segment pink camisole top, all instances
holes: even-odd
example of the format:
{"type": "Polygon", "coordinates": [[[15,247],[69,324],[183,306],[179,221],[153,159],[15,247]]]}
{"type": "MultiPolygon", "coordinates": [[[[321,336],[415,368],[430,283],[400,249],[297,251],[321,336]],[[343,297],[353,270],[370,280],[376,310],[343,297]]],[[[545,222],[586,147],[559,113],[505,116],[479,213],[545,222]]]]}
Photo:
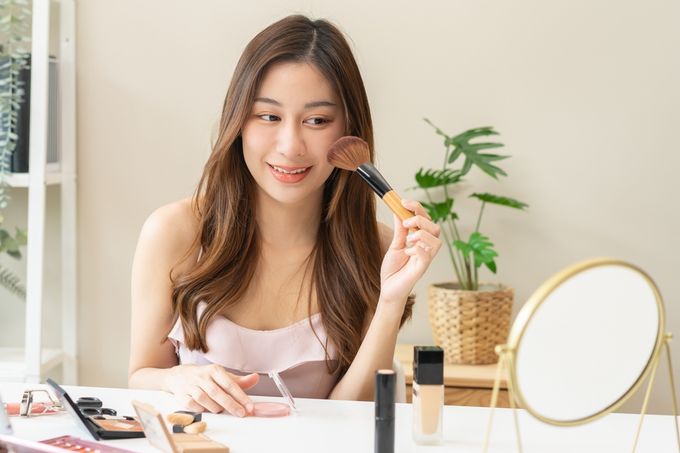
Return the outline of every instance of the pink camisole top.
{"type": "MultiPolygon", "coordinates": [[[[168,337],[173,344],[180,363],[201,365],[216,364],[223,366],[227,371],[239,375],[258,373],[260,377],[258,384],[245,392],[252,395],[281,396],[275,385],[268,376],[268,372],[277,371],[294,397],[311,398],[327,398],[338,380],[339,372],[329,373],[324,343],[328,343],[328,351],[332,366],[337,358],[336,351],[329,341],[321,320],[321,314],[317,313],[306,319],[280,329],[261,331],[243,327],[222,316],[216,316],[207,327],[206,336],[208,352],[204,353],[199,350],[189,350],[186,346],[181,322],[178,318],[168,337]]],[[[197,308],[199,319],[205,309],[206,304],[202,301],[197,308]]]]}

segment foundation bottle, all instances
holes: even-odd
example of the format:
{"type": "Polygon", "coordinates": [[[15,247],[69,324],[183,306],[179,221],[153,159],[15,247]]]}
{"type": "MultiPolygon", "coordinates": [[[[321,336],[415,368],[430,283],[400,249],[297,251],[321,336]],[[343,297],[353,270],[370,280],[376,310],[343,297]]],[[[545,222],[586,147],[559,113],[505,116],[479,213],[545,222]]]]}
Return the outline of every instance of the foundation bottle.
{"type": "Polygon", "coordinates": [[[436,444],[440,443],[442,439],[442,420],[444,400],[443,369],[443,349],[433,346],[414,346],[413,375],[413,438],[416,443],[421,445],[436,444]]]}

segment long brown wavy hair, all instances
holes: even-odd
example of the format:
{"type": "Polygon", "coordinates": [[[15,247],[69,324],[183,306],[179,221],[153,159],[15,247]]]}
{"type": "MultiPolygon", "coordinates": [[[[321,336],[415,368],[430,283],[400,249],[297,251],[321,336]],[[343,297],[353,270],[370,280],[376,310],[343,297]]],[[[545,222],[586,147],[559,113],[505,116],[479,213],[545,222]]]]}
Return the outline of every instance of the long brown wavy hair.
{"type": "MultiPolygon", "coordinates": [[[[343,104],[348,135],[360,136],[370,145],[372,162],[374,158],[372,120],[363,81],[349,45],[339,30],[327,21],[296,15],[285,18],[267,27],[250,41],[239,60],[224,101],[218,135],[192,201],[199,225],[195,240],[183,260],[201,253],[199,262],[184,274],[171,277],[173,281],[172,305],[174,317],[182,320],[187,348],[208,351],[205,335],[208,324],[228,307],[241,302],[255,272],[260,254],[260,240],[255,216],[256,184],[245,165],[240,131],[250,113],[256,92],[267,69],[279,62],[304,62],[314,65],[334,87],[343,104]],[[197,320],[197,306],[201,300],[208,304],[203,315],[197,320]]],[[[322,213],[315,246],[310,257],[311,277],[310,292],[315,291],[323,324],[338,353],[337,362],[331,361],[326,347],[329,371],[346,370],[356,355],[362,340],[363,326],[375,310],[379,295],[382,254],[376,218],[374,194],[362,180],[348,171],[335,169],[324,185],[322,213]]],[[[412,301],[408,302],[402,322],[410,317],[412,301]]]]}

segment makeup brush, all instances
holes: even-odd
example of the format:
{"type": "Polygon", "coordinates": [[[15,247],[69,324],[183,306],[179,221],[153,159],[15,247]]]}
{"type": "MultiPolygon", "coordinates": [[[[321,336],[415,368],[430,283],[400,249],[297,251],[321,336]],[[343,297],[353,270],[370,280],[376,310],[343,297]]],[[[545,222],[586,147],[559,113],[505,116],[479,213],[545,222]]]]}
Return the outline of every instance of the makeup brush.
{"type": "Polygon", "coordinates": [[[354,171],[365,180],[372,189],[401,220],[405,220],[416,215],[402,206],[401,199],[391,187],[385,179],[370,161],[370,152],[368,144],[360,138],[353,136],[343,136],[331,145],[327,157],[329,163],[334,166],[345,170],[354,171]]]}

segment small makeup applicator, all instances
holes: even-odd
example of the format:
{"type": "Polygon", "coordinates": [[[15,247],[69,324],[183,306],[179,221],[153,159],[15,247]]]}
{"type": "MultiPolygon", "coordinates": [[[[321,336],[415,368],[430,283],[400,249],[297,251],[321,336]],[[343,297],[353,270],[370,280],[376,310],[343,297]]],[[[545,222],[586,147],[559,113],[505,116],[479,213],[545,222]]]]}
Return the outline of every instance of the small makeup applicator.
{"type": "Polygon", "coordinates": [[[370,152],[368,144],[360,138],[353,136],[343,136],[331,145],[327,157],[329,163],[334,166],[345,170],[354,171],[362,177],[374,191],[384,202],[402,221],[414,216],[414,213],[408,210],[402,206],[401,199],[391,187],[385,179],[370,161],[370,152]]]}

